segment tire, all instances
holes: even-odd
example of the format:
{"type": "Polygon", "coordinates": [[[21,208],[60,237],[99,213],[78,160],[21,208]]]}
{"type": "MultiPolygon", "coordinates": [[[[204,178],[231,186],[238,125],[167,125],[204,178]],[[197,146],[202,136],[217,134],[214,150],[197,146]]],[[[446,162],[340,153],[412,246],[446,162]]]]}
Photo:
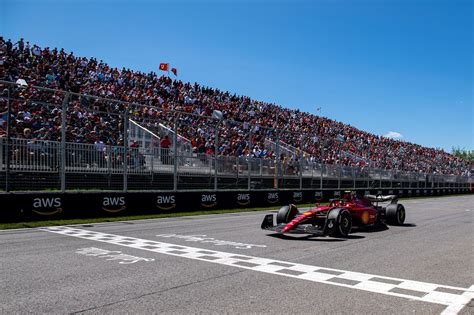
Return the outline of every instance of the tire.
{"type": "Polygon", "coordinates": [[[401,204],[391,204],[387,206],[385,211],[386,219],[387,224],[394,225],[401,225],[404,223],[406,216],[405,207],[401,204]]]}
{"type": "Polygon", "coordinates": [[[339,208],[331,209],[327,219],[333,221],[334,225],[329,231],[329,235],[335,237],[342,237],[344,238],[348,236],[352,228],[352,217],[350,213],[347,209],[339,208]]]}
{"type": "Polygon", "coordinates": [[[292,204],[289,204],[289,205],[281,207],[278,212],[277,217],[277,224],[283,223],[287,223],[294,219],[298,213],[298,210],[296,206],[292,204]]]}

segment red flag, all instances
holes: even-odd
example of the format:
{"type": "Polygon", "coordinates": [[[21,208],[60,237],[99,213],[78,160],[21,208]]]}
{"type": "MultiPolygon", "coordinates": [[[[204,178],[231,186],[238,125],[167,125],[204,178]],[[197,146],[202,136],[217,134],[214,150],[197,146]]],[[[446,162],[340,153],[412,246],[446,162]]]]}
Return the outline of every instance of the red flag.
{"type": "Polygon", "coordinates": [[[168,68],[169,64],[167,63],[160,63],[159,68],[159,70],[166,71],[168,71],[168,68]]]}
{"type": "Polygon", "coordinates": [[[177,69],[176,68],[172,68],[171,71],[176,77],[177,75],[177,69]]]}

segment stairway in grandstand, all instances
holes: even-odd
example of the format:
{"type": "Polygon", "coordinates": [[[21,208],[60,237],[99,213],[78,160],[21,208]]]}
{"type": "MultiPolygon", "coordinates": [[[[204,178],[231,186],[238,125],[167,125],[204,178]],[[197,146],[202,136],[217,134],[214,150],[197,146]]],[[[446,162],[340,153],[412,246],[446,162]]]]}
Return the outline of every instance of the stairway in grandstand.
{"type": "MultiPolygon", "coordinates": [[[[173,150],[174,148],[173,144],[170,149],[164,152],[168,152],[167,156],[162,156],[163,152],[160,146],[160,142],[161,138],[167,135],[172,142],[174,138],[174,131],[161,123],[151,127],[150,126],[144,127],[139,122],[129,119],[129,132],[128,139],[129,145],[133,145],[135,143],[138,147],[139,152],[145,156],[145,164],[148,169],[153,169],[172,168],[174,154],[173,150]]],[[[193,153],[193,149],[190,140],[178,134],[177,137],[177,145],[176,145],[178,161],[178,165],[182,167],[191,167],[195,168],[204,166],[204,163],[193,153]]]]}
{"type": "Polygon", "coordinates": [[[277,143],[267,138],[266,137],[264,143],[266,148],[271,150],[275,152],[279,151],[279,154],[283,154],[284,155],[288,158],[290,159],[299,158],[301,154],[305,156],[310,156],[310,154],[286,143],[282,141],[278,141],[278,150],[277,147],[277,143]]]}

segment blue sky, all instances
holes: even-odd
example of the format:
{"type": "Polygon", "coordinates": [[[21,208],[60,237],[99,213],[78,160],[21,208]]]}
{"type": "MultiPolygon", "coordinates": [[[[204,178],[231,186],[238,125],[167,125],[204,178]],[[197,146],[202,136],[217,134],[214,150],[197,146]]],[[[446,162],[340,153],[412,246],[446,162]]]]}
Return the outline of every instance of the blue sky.
{"type": "Polygon", "coordinates": [[[111,65],[143,71],[157,71],[159,62],[167,62],[178,69],[180,79],[218,88],[242,95],[317,114],[316,107],[322,107],[322,115],[379,135],[395,132],[400,133],[404,140],[431,147],[441,147],[449,152],[454,145],[474,150],[473,109],[473,1],[392,1],[348,1],[336,0],[314,1],[178,1],[40,1],[18,1],[0,0],[0,33],[7,38],[17,39],[22,37],[41,46],[62,47],[78,55],[102,59],[111,65]]]}

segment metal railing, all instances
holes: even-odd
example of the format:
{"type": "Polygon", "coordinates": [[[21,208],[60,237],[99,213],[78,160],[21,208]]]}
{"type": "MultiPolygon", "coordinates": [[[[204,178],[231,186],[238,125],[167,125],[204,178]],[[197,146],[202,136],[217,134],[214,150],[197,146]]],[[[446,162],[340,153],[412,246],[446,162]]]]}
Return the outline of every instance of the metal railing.
{"type": "Polygon", "coordinates": [[[304,158],[297,162],[247,157],[218,156],[196,153],[191,156],[181,156],[169,149],[157,148],[138,148],[98,144],[66,143],[51,141],[20,139],[12,138],[9,147],[4,138],[0,138],[0,183],[5,190],[48,190],[94,189],[119,190],[131,190],[230,189],[283,189],[287,188],[310,189],[325,189],[398,188],[403,189],[418,188],[467,188],[472,181],[472,177],[434,174],[424,174],[313,163],[304,158]],[[7,151],[10,153],[9,166],[5,164],[7,151]],[[8,168],[9,176],[5,176],[8,168]]]}

